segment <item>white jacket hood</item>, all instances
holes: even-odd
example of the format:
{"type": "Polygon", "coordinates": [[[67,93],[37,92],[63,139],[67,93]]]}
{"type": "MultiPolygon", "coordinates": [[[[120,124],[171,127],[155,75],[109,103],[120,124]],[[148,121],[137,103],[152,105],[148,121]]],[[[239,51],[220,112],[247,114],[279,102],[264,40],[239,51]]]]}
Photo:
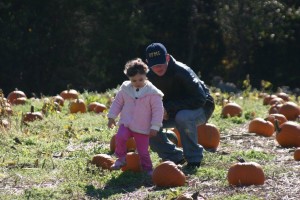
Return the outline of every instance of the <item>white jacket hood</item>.
{"type": "MultiPolygon", "coordinates": [[[[151,82],[147,80],[146,83],[146,85],[142,88],[140,90],[139,96],[140,98],[146,95],[156,94],[162,97],[164,96],[164,95],[161,90],[160,90],[154,86],[151,82]]],[[[134,98],[135,98],[135,89],[132,85],[130,81],[124,81],[120,88],[120,90],[124,91],[125,92],[130,96],[134,98]]]]}

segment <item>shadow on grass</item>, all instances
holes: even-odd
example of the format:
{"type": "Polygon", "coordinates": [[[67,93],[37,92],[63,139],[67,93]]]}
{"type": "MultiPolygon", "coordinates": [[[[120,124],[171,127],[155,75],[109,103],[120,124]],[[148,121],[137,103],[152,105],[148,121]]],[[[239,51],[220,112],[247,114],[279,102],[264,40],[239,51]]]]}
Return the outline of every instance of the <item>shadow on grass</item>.
{"type": "Polygon", "coordinates": [[[129,171],[125,171],[118,176],[113,178],[107,182],[105,187],[103,188],[96,188],[92,185],[88,185],[84,188],[86,188],[86,195],[92,198],[101,199],[105,199],[113,195],[129,193],[142,187],[149,187],[153,186],[152,181],[150,176],[149,176],[145,173],[137,173],[129,171]]]}

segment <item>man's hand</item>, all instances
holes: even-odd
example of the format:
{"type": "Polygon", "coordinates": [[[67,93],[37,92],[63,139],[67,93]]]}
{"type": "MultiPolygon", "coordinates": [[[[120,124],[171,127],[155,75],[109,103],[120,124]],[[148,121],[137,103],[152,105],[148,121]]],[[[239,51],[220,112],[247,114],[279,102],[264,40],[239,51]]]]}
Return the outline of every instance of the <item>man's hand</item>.
{"type": "Polygon", "coordinates": [[[149,137],[155,137],[157,135],[158,131],[156,130],[150,129],[149,137]]]}
{"type": "Polygon", "coordinates": [[[108,120],[108,127],[110,128],[114,128],[112,127],[116,126],[116,123],[114,119],[110,118],[108,120]]]}

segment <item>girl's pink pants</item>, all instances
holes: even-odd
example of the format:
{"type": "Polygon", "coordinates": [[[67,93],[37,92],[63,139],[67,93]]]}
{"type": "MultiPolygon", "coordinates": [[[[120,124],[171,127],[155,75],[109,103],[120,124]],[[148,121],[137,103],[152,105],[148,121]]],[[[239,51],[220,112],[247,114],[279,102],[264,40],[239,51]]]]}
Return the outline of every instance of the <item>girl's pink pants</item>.
{"type": "Polygon", "coordinates": [[[144,171],[151,171],[153,168],[149,152],[148,150],[149,146],[149,135],[138,133],[132,131],[128,128],[123,125],[120,125],[116,137],[116,146],[115,153],[118,158],[122,160],[125,160],[127,152],[127,148],[126,144],[127,140],[131,137],[133,137],[136,143],[137,151],[140,157],[141,165],[144,171]]]}

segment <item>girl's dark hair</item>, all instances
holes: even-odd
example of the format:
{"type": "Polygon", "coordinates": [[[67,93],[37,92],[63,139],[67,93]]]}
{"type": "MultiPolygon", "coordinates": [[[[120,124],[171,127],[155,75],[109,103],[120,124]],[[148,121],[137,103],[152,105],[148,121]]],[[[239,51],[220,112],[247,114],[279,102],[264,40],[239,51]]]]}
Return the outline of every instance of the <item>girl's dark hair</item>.
{"type": "Polygon", "coordinates": [[[135,76],[137,74],[147,74],[147,73],[149,70],[147,64],[142,61],[142,59],[138,58],[131,60],[126,63],[125,66],[124,72],[126,76],[131,77],[135,76]]]}

